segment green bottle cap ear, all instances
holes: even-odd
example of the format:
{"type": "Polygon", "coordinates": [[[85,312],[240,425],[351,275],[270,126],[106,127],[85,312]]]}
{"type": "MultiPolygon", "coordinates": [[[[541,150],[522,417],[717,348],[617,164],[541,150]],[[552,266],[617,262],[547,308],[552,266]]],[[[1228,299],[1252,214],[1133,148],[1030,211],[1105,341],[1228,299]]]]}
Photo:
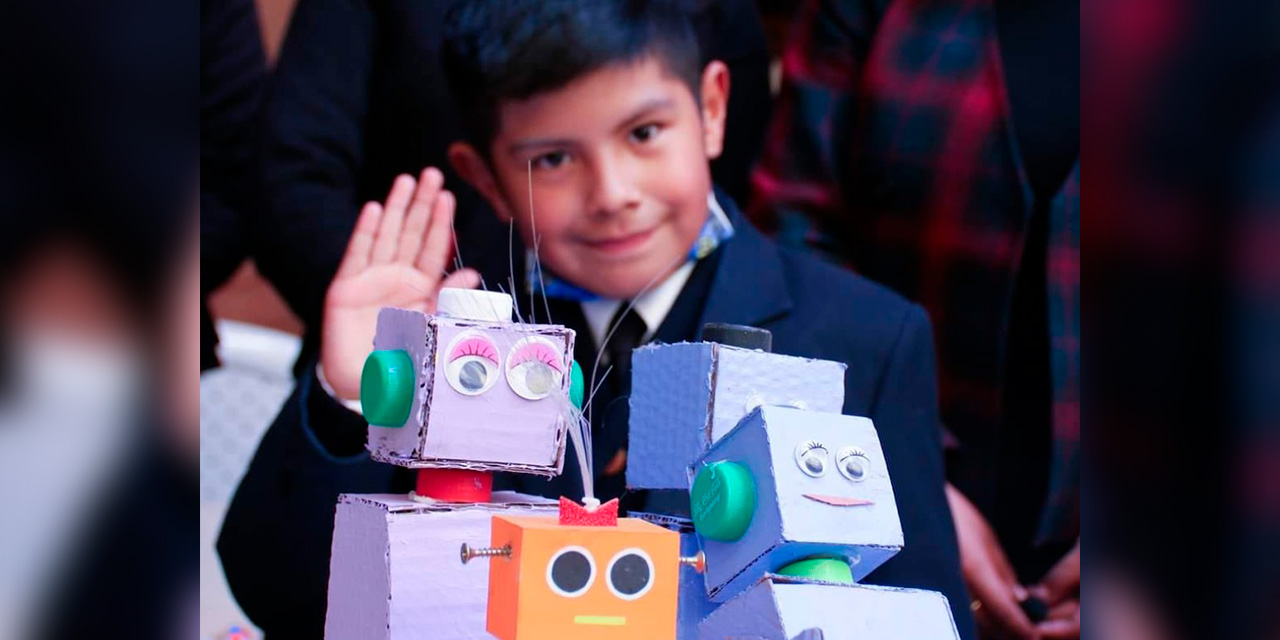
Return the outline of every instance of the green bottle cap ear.
{"type": "Polygon", "coordinates": [[[804,578],[827,582],[852,584],[854,581],[849,563],[845,559],[825,558],[811,558],[792,563],[775,572],[779,575],[804,578]]]}
{"type": "Polygon", "coordinates": [[[726,542],[736,541],[742,537],[751,523],[756,505],[756,492],[754,482],[748,468],[736,462],[721,461],[704,466],[698,473],[691,488],[691,513],[696,532],[708,539],[726,542]]]}
{"type": "Polygon", "coordinates": [[[583,373],[577,361],[573,359],[571,366],[570,399],[574,406],[581,410],[584,401],[585,385],[583,373]]]}
{"type": "Polygon", "coordinates": [[[402,427],[408,419],[413,402],[415,378],[413,362],[405,350],[375,350],[367,358],[362,371],[360,395],[362,411],[369,424],[386,427],[402,427]]]}

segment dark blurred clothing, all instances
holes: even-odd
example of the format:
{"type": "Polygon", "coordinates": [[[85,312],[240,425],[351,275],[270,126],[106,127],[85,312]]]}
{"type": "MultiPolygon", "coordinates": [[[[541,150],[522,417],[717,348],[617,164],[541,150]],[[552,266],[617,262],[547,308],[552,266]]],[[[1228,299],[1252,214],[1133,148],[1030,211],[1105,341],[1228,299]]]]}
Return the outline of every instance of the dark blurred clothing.
{"type": "Polygon", "coordinates": [[[954,452],[957,458],[966,458],[969,474],[991,475],[996,486],[994,507],[987,515],[1024,582],[1037,582],[1075,543],[1068,535],[1048,543],[1028,546],[1027,541],[1036,540],[1049,486],[1054,443],[1054,381],[1051,358],[1054,352],[1050,326],[1048,257],[1053,196],[1080,158],[1079,2],[1071,0],[995,0],[995,26],[1008,105],[1007,115],[1031,197],[1031,209],[1023,237],[1023,248],[1009,303],[1004,356],[1003,423],[993,452],[954,452]],[[988,471],[974,468],[989,462],[988,471]]]}
{"type": "Polygon", "coordinates": [[[937,330],[943,424],[959,444],[949,452],[948,477],[993,523],[1023,574],[1039,574],[1079,536],[1080,393],[1079,264],[1080,204],[1077,5],[1062,2],[1022,3],[988,0],[959,3],[809,2],[802,8],[784,57],[784,83],[762,161],[753,178],[756,200],[750,209],[753,219],[788,245],[807,245],[926,306],[937,330]]]}
{"type": "Polygon", "coordinates": [[[1090,355],[1084,376],[1091,470],[1089,499],[1090,561],[1122,568],[1149,593],[1169,627],[1188,638],[1274,638],[1280,571],[1275,542],[1280,531],[1280,483],[1276,483],[1280,358],[1276,357],[1280,293],[1275,189],[1280,185],[1275,126],[1280,66],[1252,48],[1264,42],[1274,55],[1274,2],[1208,3],[1124,0],[1090,6],[1084,15],[1086,29],[1084,122],[1089,136],[1090,207],[1085,208],[1088,254],[1081,267],[1089,292],[1085,329],[1090,355]],[[1190,580],[1183,559],[1190,548],[1196,563],[1190,580]]]}
{"type": "MultiPolygon", "coordinates": [[[[270,214],[257,219],[255,257],[260,271],[274,285],[307,328],[299,363],[314,357],[325,291],[340,261],[362,203],[383,200],[397,173],[417,174],[428,165],[444,170],[447,184],[459,197],[455,224],[463,263],[479,270],[491,284],[508,282],[508,230],[452,170],[446,158],[447,146],[463,136],[447,87],[440,58],[442,19],[452,2],[333,0],[300,0],[293,14],[277,66],[266,111],[265,184],[270,214]]],[[[712,165],[714,180],[739,197],[746,189],[749,169],[760,147],[769,113],[768,56],[762,26],[750,0],[708,1],[696,16],[695,26],[705,58],[726,61],[732,76],[724,155],[712,165]]]]}
{"type": "Polygon", "coordinates": [[[1012,127],[1023,169],[1037,207],[1045,207],[1071,171],[1080,154],[1080,63],[1079,2],[1071,0],[994,0],[995,29],[1008,107],[1006,115],[1012,127]]]}
{"type": "Polygon", "coordinates": [[[1239,531],[1230,547],[1236,550],[1230,561],[1235,587],[1231,602],[1239,603],[1240,611],[1229,614],[1240,626],[1239,636],[1255,629],[1262,637],[1280,637],[1280,549],[1280,441],[1280,89],[1275,92],[1264,121],[1250,141],[1241,178],[1241,218],[1231,231],[1231,272],[1232,352],[1237,359],[1238,386],[1233,390],[1242,432],[1234,454],[1240,472],[1236,489],[1239,531]]]}
{"type": "MultiPolygon", "coordinates": [[[[0,191],[9,191],[0,204],[0,260],[18,262],[62,240],[90,252],[113,284],[120,284],[133,326],[158,337],[172,315],[163,314],[173,290],[172,265],[194,221],[199,159],[198,3],[167,0],[112,2],[52,0],[6,3],[0,31],[0,191]]],[[[84,487],[103,499],[80,548],[61,576],[61,590],[50,605],[48,638],[98,638],[126,628],[131,638],[168,638],[184,630],[174,618],[179,604],[189,612],[198,588],[198,529],[195,473],[173,465],[159,443],[153,442],[137,452],[126,480],[116,487],[84,487]]],[[[58,465],[56,452],[32,451],[31,456],[48,456],[47,464],[58,465]]],[[[142,424],[143,437],[161,437],[152,424],[142,424]]],[[[164,362],[161,346],[146,355],[164,362]]],[[[16,492],[41,487],[5,487],[16,492]]]]}
{"type": "Polygon", "coordinates": [[[218,337],[203,301],[210,293],[226,282],[249,253],[249,217],[261,214],[260,175],[260,110],[265,96],[267,70],[254,0],[225,0],[200,3],[200,196],[202,328],[201,333],[201,371],[217,365],[215,350],[218,337]]]}
{"type": "Polygon", "coordinates": [[[111,486],[86,488],[102,498],[78,541],[80,546],[71,553],[37,637],[48,640],[74,640],[109,637],[167,640],[198,632],[198,616],[194,606],[198,598],[200,569],[199,564],[198,473],[175,459],[164,442],[158,441],[162,427],[151,424],[138,434],[139,445],[128,462],[124,476],[111,486]]]}
{"type": "Polygon", "coordinates": [[[193,37],[200,27],[200,16],[196,2],[141,0],[124,4],[66,0],[19,2],[6,7],[0,39],[0,75],[4,88],[0,98],[0,170],[0,191],[8,184],[11,196],[0,235],[19,249],[39,248],[52,235],[68,236],[84,245],[106,264],[111,276],[123,284],[136,309],[153,310],[159,304],[168,268],[178,249],[181,231],[194,220],[199,161],[199,50],[193,37]]]}

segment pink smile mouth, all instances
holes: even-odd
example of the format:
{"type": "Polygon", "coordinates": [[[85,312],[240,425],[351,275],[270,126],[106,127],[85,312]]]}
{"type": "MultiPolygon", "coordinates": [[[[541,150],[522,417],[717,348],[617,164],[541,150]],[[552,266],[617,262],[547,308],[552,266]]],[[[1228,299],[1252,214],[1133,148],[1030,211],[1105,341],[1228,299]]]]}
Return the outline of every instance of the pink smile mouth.
{"type": "Polygon", "coordinates": [[[807,498],[830,506],[845,507],[870,505],[874,504],[873,501],[859,498],[855,498],[817,494],[802,494],[807,498]]]}
{"type": "Polygon", "coordinates": [[[588,247],[597,251],[608,254],[623,253],[634,249],[645,243],[653,234],[656,228],[652,228],[640,231],[617,237],[583,241],[588,247]]]}

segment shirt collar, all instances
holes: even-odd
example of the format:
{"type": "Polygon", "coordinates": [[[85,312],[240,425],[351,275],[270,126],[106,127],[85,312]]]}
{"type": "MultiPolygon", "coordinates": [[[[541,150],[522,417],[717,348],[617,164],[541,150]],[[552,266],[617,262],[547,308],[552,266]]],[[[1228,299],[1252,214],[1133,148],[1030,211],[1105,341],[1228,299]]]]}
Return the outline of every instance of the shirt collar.
{"type": "MultiPolygon", "coordinates": [[[[635,298],[633,308],[645,323],[647,329],[641,341],[648,341],[654,334],[674,305],[694,269],[695,261],[688,261],[659,284],[651,288],[635,298]]],[[[609,324],[623,303],[621,300],[602,298],[581,302],[582,310],[596,346],[600,348],[609,329],[609,324]]]]}

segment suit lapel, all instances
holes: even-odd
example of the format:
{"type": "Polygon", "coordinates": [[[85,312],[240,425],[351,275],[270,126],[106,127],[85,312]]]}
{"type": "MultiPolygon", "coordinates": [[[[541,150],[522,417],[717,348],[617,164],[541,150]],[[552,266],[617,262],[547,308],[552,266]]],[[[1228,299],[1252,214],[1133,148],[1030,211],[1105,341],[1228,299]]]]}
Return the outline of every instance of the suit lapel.
{"type": "Polygon", "coordinates": [[[737,207],[727,195],[717,191],[717,197],[734,227],[735,235],[723,247],[724,253],[708,298],[699,327],[708,322],[714,322],[758,326],[785,315],[792,309],[793,304],[789,294],[777,245],[767,239],[748,221],[742,216],[737,207]]]}

